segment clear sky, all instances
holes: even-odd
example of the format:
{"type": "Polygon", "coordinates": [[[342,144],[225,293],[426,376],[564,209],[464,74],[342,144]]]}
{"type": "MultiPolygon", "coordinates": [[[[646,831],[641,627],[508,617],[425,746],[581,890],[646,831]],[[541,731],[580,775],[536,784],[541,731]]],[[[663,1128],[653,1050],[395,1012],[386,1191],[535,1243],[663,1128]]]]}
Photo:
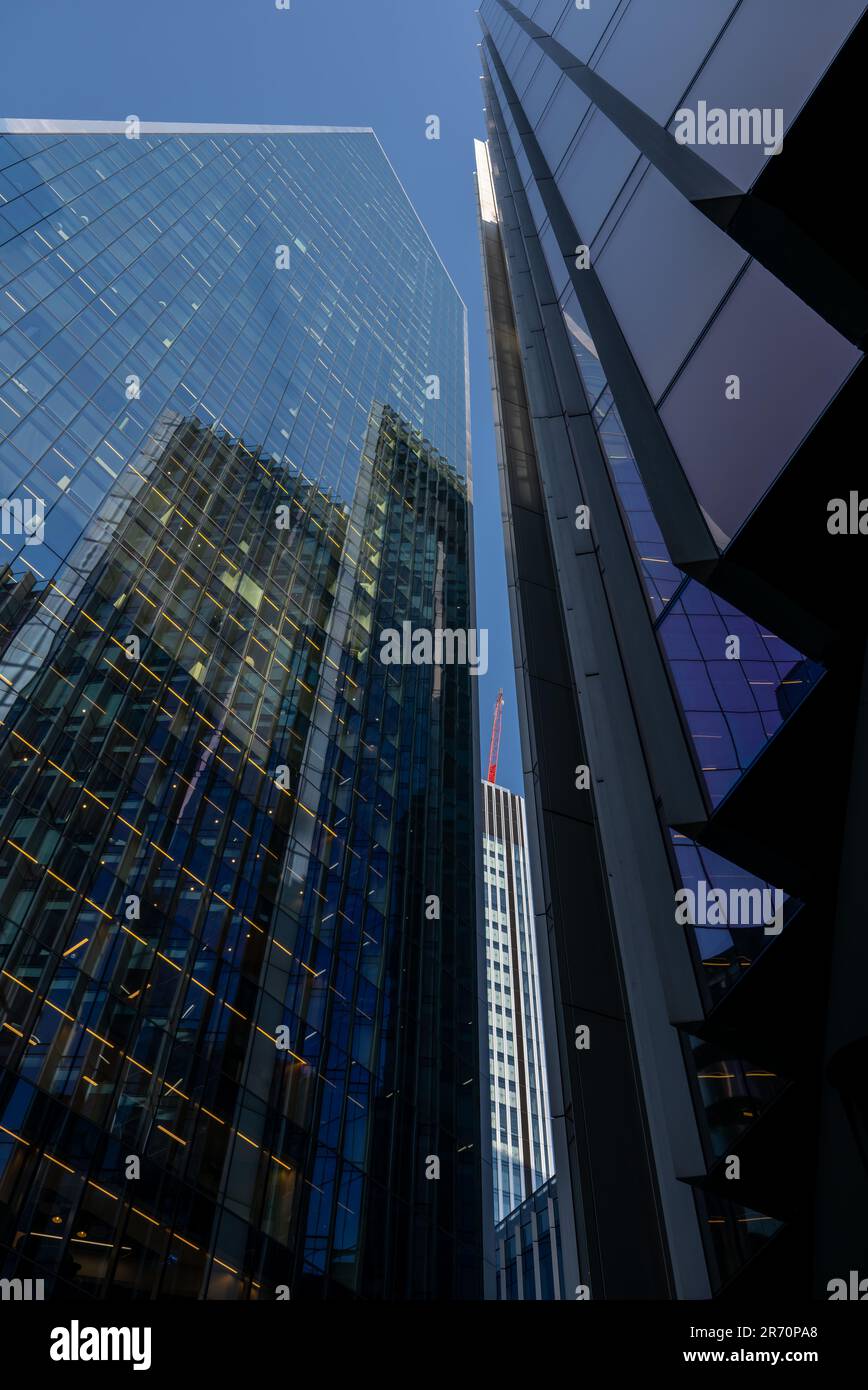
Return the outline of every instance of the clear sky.
{"type": "Polygon", "coordinates": [[[467,305],[469,311],[475,504],[478,625],[489,629],[489,673],[479,681],[482,755],[485,762],[497,689],[504,687],[506,704],[498,782],[522,791],[498,486],[491,419],[490,391],[473,178],[473,138],[484,136],[475,0],[291,0],[290,10],[278,10],[272,0],[5,0],[0,7],[0,116],[123,120],[132,113],[144,120],[241,123],[364,125],[373,126],[467,305]],[[441,140],[426,139],[426,118],[440,117],[441,140]]]}

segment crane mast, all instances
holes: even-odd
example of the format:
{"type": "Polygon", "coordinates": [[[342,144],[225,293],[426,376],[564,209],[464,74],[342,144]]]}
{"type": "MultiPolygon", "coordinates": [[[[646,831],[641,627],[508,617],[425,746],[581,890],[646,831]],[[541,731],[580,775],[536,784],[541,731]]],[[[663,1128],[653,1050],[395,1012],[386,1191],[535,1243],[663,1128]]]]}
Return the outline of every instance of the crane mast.
{"type": "Polygon", "coordinates": [[[488,774],[487,779],[489,783],[495,783],[501,736],[502,722],[502,714],[504,699],[502,688],[498,694],[495,706],[489,756],[488,774]]]}

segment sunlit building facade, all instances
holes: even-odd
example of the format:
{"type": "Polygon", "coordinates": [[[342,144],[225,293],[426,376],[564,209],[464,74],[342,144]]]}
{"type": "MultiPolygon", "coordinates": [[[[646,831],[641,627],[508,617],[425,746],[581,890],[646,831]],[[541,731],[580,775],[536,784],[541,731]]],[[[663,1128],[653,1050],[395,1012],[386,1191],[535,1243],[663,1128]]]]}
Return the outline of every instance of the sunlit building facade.
{"type": "Polygon", "coordinates": [[[476,922],[476,732],[474,684],[467,667],[382,664],[379,634],[404,622],[462,629],[473,625],[464,307],[371,131],[99,127],[7,122],[0,143],[0,463],[4,501],[0,611],[0,1276],[45,1278],[47,1296],[121,1299],[474,1298],[484,1295],[488,1078],[476,922]]]}
{"type": "Polygon", "coordinates": [[[492,1170],[495,1220],[499,1222],[554,1173],[533,902],[524,803],[523,798],[492,782],[483,782],[483,886],[488,986],[488,1039],[491,1085],[492,1170]]]}

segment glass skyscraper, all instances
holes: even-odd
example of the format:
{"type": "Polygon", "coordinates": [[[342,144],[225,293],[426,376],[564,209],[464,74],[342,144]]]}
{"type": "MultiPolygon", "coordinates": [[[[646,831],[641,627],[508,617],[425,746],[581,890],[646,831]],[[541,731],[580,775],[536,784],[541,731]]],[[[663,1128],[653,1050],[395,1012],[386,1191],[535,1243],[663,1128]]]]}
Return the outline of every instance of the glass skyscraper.
{"type": "Polygon", "coordinates": [[[595,1299],[826,1296],[829,1283],[868,1261],[868,1175],[864,932],[866,807],[866,622],[852,596],[864,588],[862,463],[868,310],[865,260],[852,217],[854,167],[847,132],[859,129],[868,22],[864,0],[659,0],[482,0],[479,10],[487,143],[477,145],[477,181],[528,807],[541,846],[533,890],[545,910],[551,986],[546,1021],[565,1280],[595,1299]]]}
{"type": "Polygon", "coordinates": [[[491,1092],[492,1165],[495,1219],[499,1223],[552,1175],[554,1171],[527,828],[523,798],[492,782],[483,781],[483,883],[488,985],[488,1039],[491,1092]]]}
{"type": "Polygon", "coordinates": [[[125,126],[5,121],[0,146],[0,1235],[0,1276],[45,1278],[49,1295],[119,1299],[480,1298],[490,1266],[483,1227],[488,1101],[475,879],[478,740],[469,668],[380,662],[381,633],[401,625],[461,629],[473,625],[465,310],[372,131],[145,126],[131,117],[125,126]]]}

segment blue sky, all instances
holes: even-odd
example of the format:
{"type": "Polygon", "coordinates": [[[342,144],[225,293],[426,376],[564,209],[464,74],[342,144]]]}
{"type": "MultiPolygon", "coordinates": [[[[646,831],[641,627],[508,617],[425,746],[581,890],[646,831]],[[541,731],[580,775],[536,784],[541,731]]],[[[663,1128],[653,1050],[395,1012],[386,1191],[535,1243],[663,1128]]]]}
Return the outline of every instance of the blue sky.
{"type": "Polygon", "coordinates": [[[469,309],[479,626],[490,629],[489,673],[480,680],[481,740],[485,760],[497,688],[504,687],[506,704],[498,782],[522,791],[498,487],[494,451],[473,175],[473,138],[484,135],[475,0],[291,0],[290,11],[278,10],[271,0],[42,0],[37,4],[4,4],[0,16],[0,116],[123,120],[130,113],[147,120],[247,123],[369,125],[374,127],[469,309]],[[441,140],[425,139],[425,119],[435,113],[441,120],[441,140]]]}

